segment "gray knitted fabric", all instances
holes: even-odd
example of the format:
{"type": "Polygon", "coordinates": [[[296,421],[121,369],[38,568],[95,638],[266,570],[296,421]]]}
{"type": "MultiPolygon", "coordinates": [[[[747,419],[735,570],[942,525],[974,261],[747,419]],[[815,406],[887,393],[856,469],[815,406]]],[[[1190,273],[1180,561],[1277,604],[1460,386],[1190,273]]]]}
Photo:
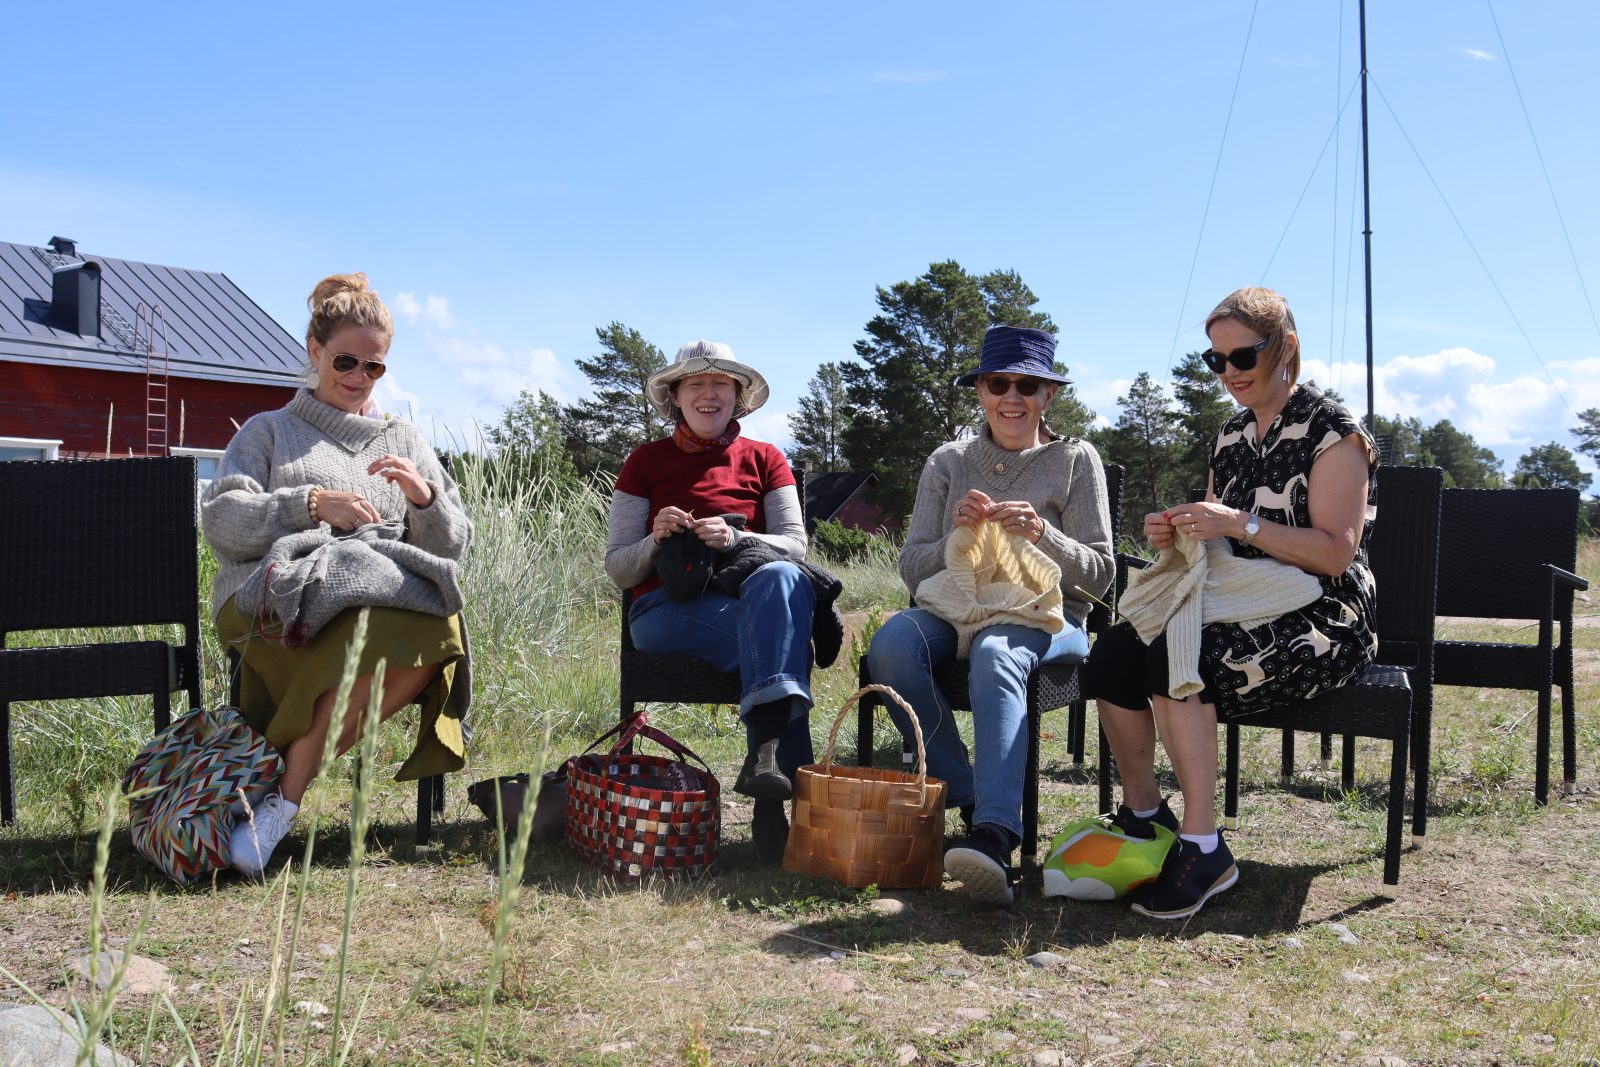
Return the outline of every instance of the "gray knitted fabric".
{"type": "Polygon", "coordinates": [[[1164,631],[1167,637],[1169,694],[1179,700],[1205,688],[1199,670],[1202,626],[1214,623],[1236,623],[1249,630],[1317,601],[1323,592],[1319,579],[1298,567],[1270,557],[1247,559],[1235,556],[1225,539],[1202,542],[1179,536],[1174,547],[1161,550],[1153,566],[1133,572],[1117,608],[1147,646],[1164,631]]]}
{"type": "Polygon", "coordinates": [[[447,618],[460,612],[465,604],[457,579],[457,561],[437,556],[403,541],[404,525],[398,521],[364,526],[349,534],[337,537],[319,528],[281,537],[234,596],[237,611],[251,618],[271,614],[282,622],[284,646],[295,649],[312,640],[325,624],[350,607],[393,607],[447,618]]]}
{"type": "Polygon", "coordinates": [[[985,424],[976,436],[941,446],[929,457],[921,476],[911,522],[899,559],[900,576],[913,594],[922,581],[945,568],[945,543],[953,528],[954,507],[974,487],[995,501],[1028,500],[1046,526],[1037,547],[1060,567],[1064,614],[1081,625],[1092,605],[1083,591],[1100,598],[1113,580],[1113,565],[1108,500],[1101,460],[1092,445],[1080,439],[1056,439],[1034,448],[1011,452],[995,445],[985,424]]]}
{"type": "MultiPolygon", "coordinates": [[[[628,589],[645,581],[654,570],[660,547],[648,528],[651,511],[649,499],[614,491],[611,499],[608,522],[608,541],[605,552],[605,567],[609,577],[620,589],[628,589]]],[[[767,492],[763,497],[763,510],[768,529],[766,533],[736,531],[728,553],[744,538],[753,538],[765,542],[780,554],[797,560],[805,558],[807,546],[798,493],[792,484],[767,492]]]]}
{"type": "Polygon", "coordinates": [[[458,489],[416,427],[402,419],[379,420],[354,415],[324,404],[303,388],[284,408],[252,416],[231,441],[201,504],[204,533],[220,562],[211,597],[214,615],[232,597],[281,538],[316,528],[308,513],[310,487],[362,493],[386,521],[404,521],[408,544],[445,560],[459,560],[472,540],[472,526],[462,506],[458,489]],[[428,508],[414,507],[399,489],[366,469],[387,451],[412,460],[435,494],[428,508]]]}

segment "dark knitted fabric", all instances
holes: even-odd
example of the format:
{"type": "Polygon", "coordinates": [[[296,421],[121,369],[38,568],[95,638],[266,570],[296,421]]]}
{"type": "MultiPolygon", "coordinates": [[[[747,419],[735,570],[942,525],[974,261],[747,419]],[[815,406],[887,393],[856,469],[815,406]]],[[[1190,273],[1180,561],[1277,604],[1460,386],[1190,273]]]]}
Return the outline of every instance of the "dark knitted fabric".
{"type": "MultiPolygon", "coordinates": [[[[682,602],[695,599],[705,591],[721,553],[703,542],[692,530],[682,530],[662,540],[656,563],[656,574],[671,599],[682,602]]],[[[746,522],[746,516],[730,513],[721,516],[729,526],[742,530],[746,522]]]]}
{"type": "Polygon", "coordinates": [[[844,621],[836,602],[842,590],[842,582],[829,572],[811,563],[782,555],[769,544],[754,538],[743,538],[715,564],[710,583],[712,587],[731,596],[736,596],[743,583],[756,569],[769,563],[782,561],[794,564],[811,583],[815,594],[812,634],[815,664],[819,669],[832,666],[841,650],[844,634],[844,621]]]}

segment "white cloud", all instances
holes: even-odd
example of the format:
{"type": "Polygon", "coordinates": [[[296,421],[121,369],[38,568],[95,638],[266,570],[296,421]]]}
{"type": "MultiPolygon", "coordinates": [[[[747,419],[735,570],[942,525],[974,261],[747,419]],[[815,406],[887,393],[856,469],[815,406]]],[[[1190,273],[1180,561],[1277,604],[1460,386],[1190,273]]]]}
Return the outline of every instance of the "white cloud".
{"type": "Polygon", "coordinates": [[[741,436],[770,443],[785,451],[793,446],[794,442],[788,419],[791,412],[778,410],[770,406],[765,406],[754,413],[740,419],[741,436]]]}
{"type": "Polygon", "coordinates": [[[453,320],[445,297],[429,294],[420,300],[412,292],[399,292],[395,298],[394,303],[396,310],[410,323],[415,324],[419,322],[446,330],[452,327],[453,320]]]}
{"type": "Polygon", "coordinates": [[[451,363],[476,366],[504,366],[511,362],[512,357],[499,345],[474,338],[455,336],[440,337],[429,335],[429,342],[439,355],[451,363]]]}
{"type": "Polygon", "coordinates": [[[550,348],[531,349],[523,356],[490,365],[463,365],[458,373],[460,380],[477,400],[508,406],[523,391],[535,394],[543,390],[561,403],[570,403],[575,395],[576,381],[574,373],[559,360],[550,348]]]}
{"type": "Polygon", "coordinates": [[[1491,61],[1496,58],[1493,54],[1477,49],[1458,49],[1459,53],[1478,61],[1491,61]]]}

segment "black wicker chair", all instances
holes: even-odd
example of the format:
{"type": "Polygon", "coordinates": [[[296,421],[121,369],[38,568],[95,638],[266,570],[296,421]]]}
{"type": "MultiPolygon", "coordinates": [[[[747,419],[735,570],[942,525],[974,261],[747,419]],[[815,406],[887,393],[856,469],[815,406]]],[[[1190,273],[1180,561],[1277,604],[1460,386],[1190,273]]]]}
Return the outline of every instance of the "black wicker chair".
{"type": "Polygon", "coordinates": [[[1444,641],[1436,644],[1435,684],[1533,691],[1537,694],[1535,793],[1537,803],[1546,804],[1549,794],[1551,686],[1560,686],[1563,730],[1563,782],[1570,787],[1576,776],[1575,706],[1572,649],[1573,592],[1588,589],[1588,582],[1576,574],[1579,503],[1578,489],[1443,490],[1437,613],[1441,616],[1538,621],[1538,640],[1534,644],[1444,641]]]}
{"type": "Polygon", "coordinates": [[[0,823],[12,824],[16,815],[11,760],[10,702],[153,694],[155,731],[169,725],[171,691],[185,689],[192,706],[201,706],[195,461],[182,458],[0,463],[0,498],[9,503],[0,513],[0,765],[0,823]],[[81,645],[8,648],[14,632],[149,625],[181,625],[184,639],[179,645],[155,639],[81,645]]]}
{"type": "MultiPolygon", "coordinates": [[[[1355,737],[1391,740],[1392,746],[1384,872],[1385,884],[1398,884],[1404,813],[1407,755],[1416,719],[1418,746],[1412,834],[1418,839],[1425,835],[1428,787],[1427,723],[1431,722],[1434,661],[1434,606],[1437,589],[1442,473],[1438,468],[1383,467],[1377,472],[1377,516],[1369,543],[1369,558],[1378,588],[1376,624],[1381,638],[1377,661],[1353,684],[1323,694],[1311,700],[1225,723],[1224,825],[1236,825],[1239,805],[1239,728],[1244,726],[1343,734],[1342,785],[1347,790],[1354,788],[1355,737]]],[[[1102,811],[1111,809],[1110,751],[1102,731],[1099,786],[1102,811]]]]}
{"type": "MultiPolygon", "coordinates": [[[[625,722],[635,716],[637,705],[650,702],[688,704],[738,704],[743,689],[737,672],[721,672],[705,661],[687,654],[650,654],[639,651],[633,643],[628,622],[632,591],[623,589],[621,597],[621,645],[619,675],[619,718],[625,722]]],[[[805,468],[799,466],[793,470],[804,522],[805,514],[805,468]]]]}
{"type": "MultiPolygon", "coordinates": [[[[1022,863],[1028,869],[1035,867],[1038,848],[1038,785],[1042,715],[1046,712],[1068,707],[1068,746],[1077,764],[1081,764],[1087,705],[1080,687],[1080,664],[1042,664],[1029,676],[1027,688],[1028,728],[1028,758],[1024,781],[1022,863]]],[[[972,707],[968,684],[970,666],[967,660],[950,660],[936,668],[933,677],[953,709],[970,711],[972,707]]],[[[865,768],[873,765],[874,713],[882,698],[870,693],[858,702],[857,763],[865,768]]],[[[1107,464],[1105,470],[1113,546],[1119,536],[1121,500],[1126,474],[1121,465],[1107,464]]],[[[1090,634],[1099,633],[1112,622],[1109,610],[1097,603],[1085,622],[1090,634]]],[[[865,657],[859,667],[859,684],[864,687],[872,682],[865,657]]],[[[1102,599],[1110,599],[1113,589],[1108,589],[1102,599]]]]}

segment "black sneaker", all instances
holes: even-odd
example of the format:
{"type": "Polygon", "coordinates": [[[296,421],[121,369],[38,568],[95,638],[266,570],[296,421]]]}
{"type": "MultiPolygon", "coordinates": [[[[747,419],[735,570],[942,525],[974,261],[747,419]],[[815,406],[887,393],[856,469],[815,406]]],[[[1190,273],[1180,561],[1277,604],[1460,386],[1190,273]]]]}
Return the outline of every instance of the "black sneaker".
{"type": "Polygon", "coordinates": [[[789,834],[789,825],[782,800],[757,799],[754,804],[754,810],[751,827],[751,834],[758,860],[763,866],[772,867],[782,865],[789,834]]]}
{"type": "Polygon", "coordinates": [[[1217,848],[1209,854],[1202,853],[1198,844],[1180,837],[1168,853],[1160,876],[1131,907],[1134,912],[1150,918],[1165,920],[1184,919],[1196,914],[1210,898],[1232,887],[1239,879],[1234,858],[1219,830],[1217,848]]]}
{"type": "Polygon", "coordinates": [[[1156,837],[1153,825],[1162,825],[1177,835],[1180,829],[1179,821],[1170,809],[1167,799],[1163,797],[1155,814],[1147,818],[1141,818],[1126,804],[1119,805],[1115,814],[1110,820],[1110,825],[1128,836],[1145,840],[1150,840],[1156,837]]]}
{"type": "Polygon", "coordinates": [[[1010,861],[1012,850],[1007,832],[989,824],[977,824],[968,837],[954,843],[944,854],[944,868],[947,875],[962,884],[968,896],[979,903],[1010,905],[1014,899],[1010,861]]]}
{"type": "Polygon", "coordinates": [[[779,739],[775,738],[760,745],[748,753],[734,786],[735,792],[760,800],[784,801],[792,796],[792,783],[779,767],[777,757],[779,739]]]}

